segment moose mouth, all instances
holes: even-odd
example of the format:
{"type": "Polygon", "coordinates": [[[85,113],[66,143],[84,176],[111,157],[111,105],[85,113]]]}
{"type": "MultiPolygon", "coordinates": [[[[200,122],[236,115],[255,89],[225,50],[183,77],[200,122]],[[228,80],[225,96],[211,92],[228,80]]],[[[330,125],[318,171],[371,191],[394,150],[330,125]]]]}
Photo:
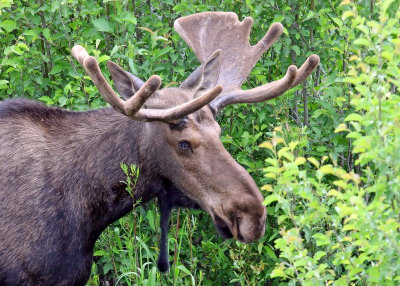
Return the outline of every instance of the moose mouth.
{"type": "Polygon", "coordinates": [[[224,221],[221,217],[214,213],[214,224],[218,232],[223,238],[228,239],[235,238],[241,242],[245,242],[244,238],[240,232],[239,225],[239,217],[235,218],[230,228],[228,223],[224,221]],[[233,234],[235,233],[236,235],[233,234]]]}

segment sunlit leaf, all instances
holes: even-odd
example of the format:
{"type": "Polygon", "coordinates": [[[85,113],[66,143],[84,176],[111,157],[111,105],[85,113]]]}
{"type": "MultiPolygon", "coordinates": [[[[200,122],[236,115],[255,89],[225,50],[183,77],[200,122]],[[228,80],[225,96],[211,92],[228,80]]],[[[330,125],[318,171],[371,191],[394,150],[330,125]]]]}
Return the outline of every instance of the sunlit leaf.
{"type": "Polygon", "coordinates": [[[103,32],[113,33],[114,31],[114,29],[110,23],[105,19],[104,19],[100,18],[102,19],[97,19],[92,22],[95,27],[98,31],[103,32]]]}
{"type": "Polygon", "coordinates": [[[349,131],[349,130],[346,124],[342,123],[340,124],[336,127],[336,128],[334,132],[336,133],[344,131],[349,131]]]}

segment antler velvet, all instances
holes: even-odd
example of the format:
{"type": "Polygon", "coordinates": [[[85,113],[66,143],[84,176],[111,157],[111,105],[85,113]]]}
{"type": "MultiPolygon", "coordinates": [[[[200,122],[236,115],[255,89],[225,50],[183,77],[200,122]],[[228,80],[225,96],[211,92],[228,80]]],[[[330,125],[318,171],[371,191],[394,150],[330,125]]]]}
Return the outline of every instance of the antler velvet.
{"type": "MultiPolygon", "coordinates": [[[[161,80],[159,76],[155,75],[151,76],[147,81],[140,86],[138,91],[126,101],[122,100],[113,90],[103,75],[95,58],[89,55],[82,46],[77,45],[73,47],[71,54],[81,63],[105,100],[118,111],[125,115],[137,120],[146,121],[159,121],[170,122],[185,117],[185,116],[194,112],[211,102],[222,91],[222,87],[218,85],[200,97],[194,99],[175,107],[164,109],[142,109],[142,107],[148,98],[157,91],[161,84],[161,80]]],[[[109,61],[108,65],[116,65],[109,61]]]]}
{"type": "MultiPolygon", "coordinates": [[[[221,49],[223,55],[219,77],[217,83],[223,86],[223,90],[221,94],[210,103],[210,107],[216,111],[220,110],[226,106],[231,104],[242,103],[252,103],[264,101],[279,96],[289,89],[305,80],[317,66],[320,58],[316,55],[311,55],[299,70],[294,65],[290,66],[284,78],[256,88],[248,90],[242,90],[241,86],[261,56],[277,39],[282,34],[283,28],[280,23],[273,23],[264,37],[255,45],[251,46],[249,42],[250,31],[253,23],[252,19],[248,17],[240,22],[236,14],[232,12],[205,12],[180,18],[176,20],[174,26],[176,30],[191,48],[200,62],[204,63],[205,59],[216,50],[221,49]]],[[[192,84],[196,82],[199,71],[195,70],[180,87],[185,88],[190,88],[192,84]]]]}

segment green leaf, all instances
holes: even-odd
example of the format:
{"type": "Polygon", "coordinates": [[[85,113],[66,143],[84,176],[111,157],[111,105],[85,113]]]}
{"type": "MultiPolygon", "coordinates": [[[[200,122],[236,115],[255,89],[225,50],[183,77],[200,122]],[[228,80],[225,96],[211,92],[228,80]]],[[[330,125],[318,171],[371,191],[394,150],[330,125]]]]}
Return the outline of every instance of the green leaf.
{"type": "Polygon", "coordinates": [[[330,243],[330,241],[329,236],[328,238],[325,234],[319,233],[314,234],[313,236],[316,240],[317,247],[318,246],[329,245],[330,243]]]}
{"type": "Polygon", "coordinates": [[[303,21],[306,21],[313,18],[317,16],[317,15],[314,11],[310,10],[307,15],[303,21]]]}
{"type": "Polygon", "coordinates": [[[356,113],[353,113],[349,115],[343,120],[346,121],[355,121],[360,122],[362,121],[362,117],[361,115],[356,113]]]}
{"type": "Polygon", "coordinates": [[[50,105],[54,104],[54,102],[52,98],[48,96],[41,96],[43,97],[39,97],[38,99],[44,102],[48,105],[50,105]]]}
{"type": "Polygon", "coordinates": [[[267,196],[265,199],[263,204],[266,206],[272,203],[273,202],[278,201],[280,197],[276,194],[272,194],[272,195],[267,196]]]}
{"type": "Polygon", "coordinates": [[[98,31],[103,32],[113,33],[114,32],[114,28],[112,26],[107,20],[103,19],[97,19],[92,21],[93,24],[98,31]]]}
{"type": "Polygon", "coordinates": [[[146,284],[144,285],[149,286],[154,286],[158,284],[156,284],[156,280],[157,268],[155,267],[154,266],[151,270],[150,274],[149,272],[149,277],[146,284]]]}
{"type": "Polygon", "coordinates": [[[388,8],[395,0],[385,0],[381,5],[383,5],[380,7],[382,7],[381,9],[384,14],[388,8]]]}
{"type": "Polygon", "coordinates": [[[7,80],[0,80],[0,89],[7,89],[8,87],[8,85],[9,81],[7,80]]]}
{"type": "Polygon", "coordinates": [[[103,271],[105,275],[106,274],[111,270],[113,269],[113,266],[111,262],[106,263],[103,267],[103,271]]]}
{"type": "Polygon", "coordinates": [[[327,114],[327,111],[324,109],[317,109],[317,110],[313,112],[312,118],[317,118],[321,115],[323,114],[327,114]]]}
{"type": "Polygon", "coordinates": [[[0,28],[2,28],[8,32],[9,33],[17,28],[17,25],[15,21],[9,20],[5,20],[0,23],[0,28]]]}
{"type": "Polygon", "coordinates": [[[67,98],[63,96],[63,97],[60,98],[58,102],[59,102],[59,104],[61,107],[66,105],[68,101],[68,99],[67,98]]]}
{"type": "Polygon", "coordinates": [[[298,46],[295,45],[291,46],[291,47],[296,54],[296,55],[300,55],[301,53],[300,48],[298,46]]]}
{"type": "Polygon", "coordinates": [[[314,158],[312,157],[310,157],[306,159],[308,160],[308,161],[312,163],[315,167],[319,168],[319,164],[320,165],[318,161],[314,158]]]}
{"type": "Polygon", "coordinates": [[[181,265],[177,266],[177,268],[187,274],[187,275],[191,275],[191,273],[184,265],[181,265]]]}
{"type": "Polygon", "coordinates": [[[45,38],[50,42],[52,42],[52,39],[50,29],[46,28],[45,27],[42,32],[45,38]]]}
{"type": "Polygon", "coordinates": [[[97,58],[99,64],[100,63],[101,63],[110,59],[111,58],[107,55],[103,55],[97,58]]]}
{"type": "Polygon", "coordinates": [[[359,38],[355,40],[354,43],[356,45],[368,47],[370,45],[370,41],[366,40],[368,39],[363,38],[359,38]]]}
{"type": "Polygon", "coordinates": [[[134,25],[138,24],[137,23],[137,19],[133,13],[128,13],[130,12],[126,13],[126,12],[122,14],[120,18],[121,20],[122,21],[130,23],[134,25]]]}
{"type": "Polygon", "coordinates": [[[313,256],[315,257],[313,257],[315,261],[317,261],[321,259],[322,257],[326,255],[326,252],[324,251],[319,251],[313,256]]]}
{"type": "Polygon", "coordinates": [[[65,69],[65,65],[63,64],[56,64],[52,69],[49,74],[51,74],[51,75],[59,73],[65,69]]]}
{"type": "Polygon", "coordinates": [[[107,252],[104,250],[96,250],[93,255],[96,256],[103,256],[107,255],[107,252]]]}
{"type": "Polygon", "coordinates": [[[338,133],[344,131],[349,131],[349,130],[346,124],[342,123],[335,129],[334,133],[338,133]]]}
{"type": "Polygon", "coordinates": [[[276,262],[279,261],[279,260],[274,251],[267,245],[265,245],[264,248],[267,253],[267,256],[272,259],[272,260],[276,262]]]}
{"type": "Polygon", "coordinates": [[[146,215],[147,218],[150,226],[153,231],[155,231],[155,218],[154,211],[150,210],[149,210],[146,215]]]}
{"type": "Polygon", "coordinates": [[[342,20],[344,20],[348,18],[348,17],[352,17],[354,16],[354,12],[352,11],[345,11],[342,16],[342,20]]]}
{"type": "Polygon", "coordinates": [[[2,13],[2,9],[11,7],[12,3],[13,5],[13,0],[0,0],[0,16],[2,13]]]}
{"type": "Polygon", "coordinates": [[[116,44],[110,53],[110,56],[113,56],[117,51],[118,53],[118,51],[120,47],[117,45],[116,44]]]}

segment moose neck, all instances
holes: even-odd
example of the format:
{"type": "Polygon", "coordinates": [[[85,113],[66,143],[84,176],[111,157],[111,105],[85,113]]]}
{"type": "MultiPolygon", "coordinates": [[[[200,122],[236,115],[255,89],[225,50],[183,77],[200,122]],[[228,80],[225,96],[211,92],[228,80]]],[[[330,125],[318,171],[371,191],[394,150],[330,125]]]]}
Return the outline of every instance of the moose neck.
{"type": "Polygon", "coordinates": [[[52,174],[55,178],[62,178],[59,188],[65,190],[65,197],[72,197],[66,200],[72,204],[71,210],[81,209],[83,214],[89,217],[75,218],[78,220],[91,222],[89,237],[89,245],[93,245],[98,236],[108,225],[132,210],[133,201],[130,194],[126,190],[126,186],[123,182],[127,179],[120,165],[122,162],[127,165],[134,164],[140,169],[139,179],[134,189],[135,200],[139,199],[143,202],[152,199],[161,187],[161,183],[153,169],[147,155],[147,160],[142,159],[141,152],[143,141],[143,130],[144,123],[132,120],[122,115],[110,108],[106,108],[92,111],[79,113],[66,113],[64,119],[52,123],[53,127],[51,133],[56,138],[51,147],[62,151],[54,154],[58,154],[53,163],[52,169],[65,172],[65,168],[60,168],[65,164],[69,164],[68,173],[52,174]],[[64,133],[57,133],[57,124],[69,124],[68,128],[58,128],[64,133]]]}

